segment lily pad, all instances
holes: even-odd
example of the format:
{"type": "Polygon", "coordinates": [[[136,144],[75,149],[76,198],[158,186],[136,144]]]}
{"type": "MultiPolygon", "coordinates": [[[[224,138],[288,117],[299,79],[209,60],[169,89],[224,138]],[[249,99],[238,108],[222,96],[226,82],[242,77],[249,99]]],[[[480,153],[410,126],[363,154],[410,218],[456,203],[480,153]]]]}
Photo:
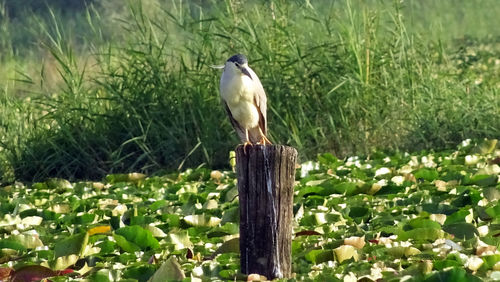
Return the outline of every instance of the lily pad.
{"type": "Polygon", "coordinates": [[[144,250],[149,248],[154,250],[159,248],[160,245],[157,239],[155,239],[151,231],[145,229],[139,226],[126,226],[115,231],[115,235],[120,235],[128,241],[134,244],[144,250]]]}

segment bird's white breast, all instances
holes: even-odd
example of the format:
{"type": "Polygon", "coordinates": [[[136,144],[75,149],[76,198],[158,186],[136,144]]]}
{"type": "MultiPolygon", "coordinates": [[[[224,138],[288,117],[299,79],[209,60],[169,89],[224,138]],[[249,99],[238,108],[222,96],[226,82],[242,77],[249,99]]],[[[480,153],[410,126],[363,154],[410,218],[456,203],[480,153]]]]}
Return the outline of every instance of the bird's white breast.
{"type": "Polygon", "coordinates": [[[254,87],[254,83],[252,79],[245,75],[238,74],[232,75],[225,71],[222,76],[220,88],[221,98],[226,102],[233,117],[242,127],[248,129],[256,127],[259,121],[259,114],[254,102],[254,95],[255,91],[254,87]]]}

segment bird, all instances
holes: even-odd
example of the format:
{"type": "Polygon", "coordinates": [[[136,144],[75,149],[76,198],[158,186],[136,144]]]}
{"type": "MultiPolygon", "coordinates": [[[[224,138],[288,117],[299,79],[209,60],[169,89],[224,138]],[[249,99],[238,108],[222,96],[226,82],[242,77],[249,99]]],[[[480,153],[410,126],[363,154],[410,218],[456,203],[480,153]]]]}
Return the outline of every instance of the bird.
{"type": "Polygon", "coordinates": [[[248,61],[245,55],[241,54],[237,54],[230,57],[225,63],[223,67],[223,72],[220,81],[220,91],[221,101],[227,113],[233,127],[243,144],[245,153],[247,145],[262,144],[260,145],[272,144],[267,137],[267,98],[263,87],[258,77],[255,73],[248,65],[248,61]]]}

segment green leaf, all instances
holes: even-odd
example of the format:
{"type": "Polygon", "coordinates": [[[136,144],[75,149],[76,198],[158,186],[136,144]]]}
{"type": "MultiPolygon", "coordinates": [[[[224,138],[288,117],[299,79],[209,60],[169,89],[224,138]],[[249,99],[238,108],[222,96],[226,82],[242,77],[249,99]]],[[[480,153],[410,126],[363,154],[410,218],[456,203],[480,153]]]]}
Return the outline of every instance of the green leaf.
{"type": "Polygon", "coordinates": [[[449,215],[457,211],[458,210],[457,208],[446,204],[430,203],[425,203],[427,204],[422,204],[422,209],[427,212],[433,214],[442,214],[449,215]]]}
{"type": "Polygon", "coordinates": [[[228,281],[232,280],[237,281],[236,277],[237,273],[236,270],[230,269],[224,269],[219,272],[218,275],[223,278],[227,281],[228,281]]]}
{"type": "Polygon", "coordinates": [[[76,224],[87,224],[92,223],[95,219],[97,214],[87,213],[80,216],[76,216],[74,222],[76,224]]]}
{"type": "Polygon", "coordinates": [[[497,181],[497,175],[492,175],[479,174],[472,176],[467,182],[466,180],[466,184],[471,184],[485,187],[492,186],[496,185],[497,181]]]}
{"type": "Polygon", "coordinates": [[[113,238],[115,239],[116,243],[120,248],[129,253],[133,253],[137,251],[140,251],[141,249],[139,246],[134,243],[129,241],[123,236],[117,234],[113,234],[113,238]]]}
{"type": "Polygon", "coordinates": [[[160,200],[158,201],[157,201],[150,205],[149,207],[153,212],[158,210],[168,205],[168,202],[165,200],[160,200]]]}
{"type": "Polygon", "coordinates": [[[409,240],[407,239],[418,240],[426,240],[433,241],[437,239],[442,238],[444,237],[444,233],[441,229],[431,228],[417,228],[407,231],[403,231],[398,234],[398,239],[404,241],[409,240]]]}
{"type": "Polygon", "coordinates": [[[63,270],[73,265],[79,260],[79,256],[74,254],[70,254],[72,255],[63,256],[55,258],[55,260],[49,262],[48,266],[49,265],[51,269],[56,270],[63,270]]]}
{"type": "Polygon", "coordinates": [[[409,227],[408,229],[424,228],[428,228],[441,229],[441,225],[437,222],[429,219],[423,218],[417,218],[409,221],[405,227],[409,227]]]}
{"type": "Polygon", "coordinates": [[[19,215],[22,219],[23,218],[30,216],[38,216],[39,214],[37,209],[27,209],[29,210],[25,210],[19,213],[19,215]]]}
{"type": "Polygon", "coordinates": [[[454,267],[454,268],[443,270],[436,273],[434,273],[425,278],[424,282],[440,282],[444,281],[463,282],[481,282],[482,280],[477,277],[466,272],[463,268],[459,267],[454,267]]]}
{"type": "Polygon", "coordinates": [[[420,253],[420,250],[417,249],[413,247],[408,247],[394,246],[396,247],[387,248],[387,253],[396,258],[402,258],[403,256],[408,257],[412,257],[410,256],[416,255],[420,253]]]}
{"type": "Polygon", "coordinates": [[[324,154],[319,154],[317,158],[318,158],[318,162],[323,165],[325,165],[331,167],[331,165],[337,165],[343,162],[339,161],[337,157],[330,153],[322,153],[324,154]]]}
{"type": "Polygon", "coordinates": [[[213,228],[207,233],[207,237],[209,238],[216,237],[220,237],[228,235],[238,234],[239,232],[239,225],[229,222],[220,227],[213,228]]]}
{"type": "Polygon", "coordinates": [[[59,178],[51,178],[45,182],[49,190],[50,189],[57,189],[61,191],[68,189],[72,189],[73,187],[71,183],[68,180],[59,178]]]}
{"type": "Polygon", "coordinates": [[[498,141],[497,139],[485,139],[483,140],[473,148],[472,147],[471,153],[474,153],[484,155],[492,153],[494,151],[498,141]]]}
{"type": "Polygon", "coordinates": [[[318,250],[312,250],[308,252],[305,256],[306,259],[314,264],[317,264],[328,261],[333,261],[334,259],[334,252],[332,249],[324,250],[320,249],[318,250]]]}
{"type": "Polygon", "coordinates": [[[199,214],[197,215],[190,215],[186,216],[183,218],[186,223],[192,226],[197,227],[213,227],[218,225],[221,221],[221,219],[219,218],[203,214],[199,214]]]}
{"type": "Polygon", "coordinates": [[[492,218],[495,218],[500,219],[500,204],[496,204],[496,205],[488,207],[485,211],[487,215],[488,215],[492,218]]]}
{"type": "Polygon", "coordinates": [[[452,223],[454,224],[445,225],[443,226],[443,230],[450,234],[452,234],[458,239],[463,239],[467,240],[472,238],[476,235],[480,235],[475,227],[475,226],[469,223],[452,223]]]}
{"type": "Polygon", "coordinates": [[[450,259],[445,259],[447,260],[435,260],[434,263],[434,268],[437,270],[442,270],[449,267],[461,267],[462,265],[462,263],[458,261],[450,259]]]}
{"type": "MultiPolygon", "coordinates": [[[[319,195],[324,194],[325,188],[318,186],[305,186],[300,189],[298,197],[304,197],[312,194],[317,195],[319,195]]],[[[332,192],[333,194],[333,191],[332,192]]]]}
{"type": "Polygon", "coordinates": [[[238,193],[238,188],[239,187],[235,186],[233,187],[227,191],[224,197],[225,202],[231,202],[237,199],[238,193]]]}
{"type": "Polygon", "coordinates": [[[352,182],[343,182],[334,186],[334,191],[340,194],[343,194],[347,196],[350,196],[358,193],[358,187],[356,183],[352,182]]]}
{"type": "Polygon", "coordinates": [[[159,249],[160,245],[157,239],[153,236],[151,232],[139,226],[127,226],[119,229],[115,231],[115,234],[123,236],[126,240],[138,246],[143,250],[149,248],[154,250],[159,249]]]}
{"type": "Polygon", "coordinates": [[[167,238],[171,244],[172,243],[174,246],[175,250],[181,250],[183,249],[192,247],[193,244],[191,242],[187,231],[179,230],[174,230],[169,233],[167,238]]]}
{"type": "Polygon", "coordinates": [[[239,206],[235,206],[224,210],[221,221],[221,224],[224,225],[224,224],[229,222],[234,223],[239,223],[240,218],[238,217],[240,216],[239,211],[239,206]]]}
{"type": "Polygon", "coordinates": [[[126,174],[111,174],[106,176],[106,181],[113,184],[113,183],[126,182],[134,182],[136,183],[145,179],[146,175],[139,173],[130,173],[126,174]]]}
{"type": "Polygon", "coordinates": [[[470,213],[469,209],[462,209],[458,211],[448,216],[447,216],[446,220],[444,224],[447,225],[460,222],[464,222],[466,221],[465,218],[470,215],[470,213]]]}
{"type": "Polygon", "coordinates": [[[414,175],[416,179],[422,179],[430,182],[438,178],[439,175],[436,169],[422,168],[421,168],[414,172],[414,175]]]}
{"type": "MultiPolygon", "coordinates": [[[[147,264],[142,264],[140,265],[136,265],[129,267],[123,271],[123,278],[135,279],[139,281],[147,281],[152,277],[156,270],[156,266],[155,265],[147,264]]],[[[167,281],[169,280],[164,280],[167,281]]]]}
{"type": "Polygon", "coordinates": [[[162,217],[167,224],[168,222],[169,227],[179,227],[180,225],[181,219],[179,215],[175,214],[165,214],[167,215],[163,215],[162,217]]]}
{"type": "Polygon", "coordinates": [[[231,239],[226,241],[216,250],[212,256],[213,257],[214,257],[218,254],[227,253],[239,253],[240,249],[239,242],[240,244],[240,242],[239,238],[233,238],[231,239]]]}
{"type": "Polygon", "coordinates": [[[350,209],[349,216],[353,218],[362,218],[366,217],[370,215],[369,210],[368,208],[364,207],[351,207],[350,209]]]}
{"type": "Polygon", "coordinates": [[[481,267],[481,269],[490,270],[491,270],[496,263],[500,261],[500,254],[493,254],[495,255],[491,255],[480,257],[483,259],[484,263],[481,267]]]}
{"type": "Polygon", "coordinates": [[[26,247],[21,243],[13,239],[7,238],[9,239],[6,239],[0,240],[0,250],[3,249],[10,249],[20,251],[26,251],[26,247]]]}
{"type": "Polygon", "coordinates": [[[487,187],[483,189],[484,198],[485,197],[489,202],[494,201],[500,199],[500,191],[498,188],[492,187],[487,187]]]}
{"type": "Polygon", "coordinates": [[[156,238],[163,238],[167,237],[167,234],[166,234],[159,228],[155,226],[149,225],[148,225],[144,227],[146,230],[150,231],[152,235],[156,238]]]}
{"type": "Polygon", "coordinates": [[[107,282],[120,280],[122,281],[117,274],[117,270],[101,269],[97,271],[92,273],[87,277],[89,281],[102,282],[107,282]]]}
{"type": "Polygon", "coordinates": [[[35,249],[33,248],[44,246],[43,242],[41,241],[39,237],[31,234],[20,234],[18,235],[14,235],[8,238],[14,240],[22,244],[25,248],[30,249],[35,249]]]}
{"type": "Polygon", "coordinates": [[[88,242],[89,236],[87,232],[75,234],[55,243],[54,248],[55,258],[71,255],[73,254],[78,256],[82,253],[86,246],[88,242]]]}
{"type": "Polygon", "coordinates": [[[174,281],[178,281],[182,280],[186,277],[182,268],[175,257],[171,256],[168,260],[164,262],[158,270],[153,275],[148,282],[153,282],[174,281]]]}
{"type": "MultiPolygon", "coordinates": [[[[96,246],[100,248],[100,254],[104,255],[112,253],[115,249],[117,244],[116,243],[112,241],[107,240],[102,242],[96,246]]],[[[116,237],[115,240],[116,242],[116,237]]]]}

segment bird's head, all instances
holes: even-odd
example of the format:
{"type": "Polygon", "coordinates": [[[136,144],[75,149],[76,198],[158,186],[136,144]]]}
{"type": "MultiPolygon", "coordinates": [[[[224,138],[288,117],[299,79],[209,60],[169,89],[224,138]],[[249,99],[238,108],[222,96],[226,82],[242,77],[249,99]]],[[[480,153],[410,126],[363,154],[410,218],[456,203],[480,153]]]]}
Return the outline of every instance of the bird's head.
{"type": "Polygon", "coordinates": [[[236,54],[228,59],[225,64],[224,68],[224,72],[228,71],[234,75],[245,75],[249,77],[251,79],[253,79],[249,71],[247,70],[249,69],[248,62],[247,58],[242,54],[236,54]]]}

